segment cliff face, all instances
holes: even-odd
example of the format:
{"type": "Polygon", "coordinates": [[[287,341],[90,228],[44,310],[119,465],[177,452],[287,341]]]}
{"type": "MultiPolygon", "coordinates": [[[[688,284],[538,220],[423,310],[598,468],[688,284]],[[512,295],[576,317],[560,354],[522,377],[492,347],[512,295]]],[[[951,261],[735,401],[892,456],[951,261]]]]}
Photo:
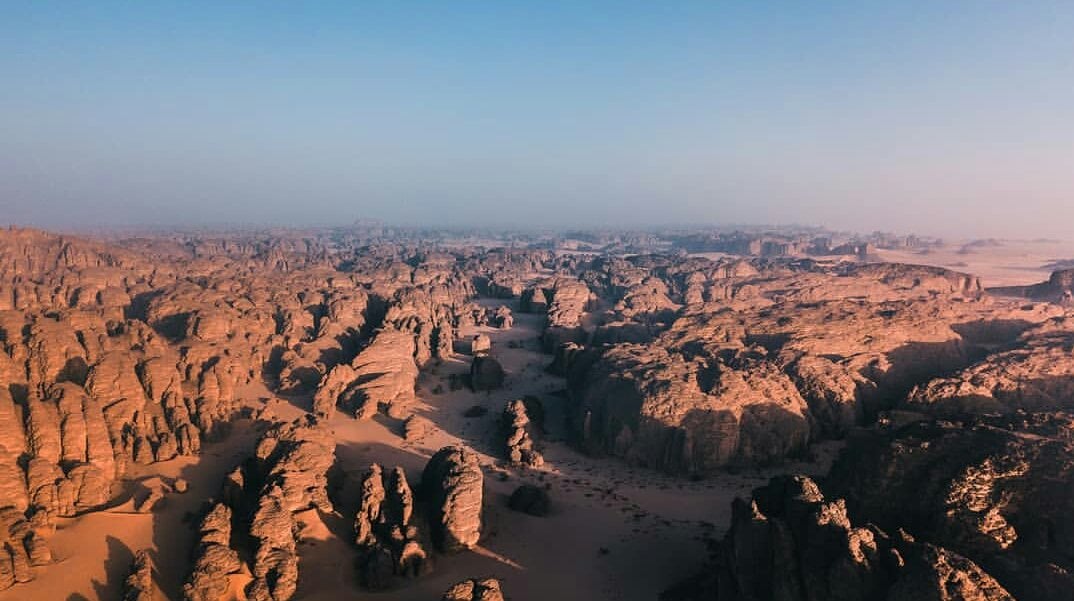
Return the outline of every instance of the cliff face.
{"type": "MultiPolygon", "coordinates": [[[[584,448],[624,456],[641,463],[674,471],[706,471],[727,464],[767,464],[801,452],[810,440],[844,436],[851,428],[872,423],[882,411],[895,407],[916,386],[926,386],[932,378],[956,372],[995,343],[986,324],[1013,319],[1012,313],[1027,324],[1042,322],[1055,313],[1047,309],[1021,312],[1007,306],[940,299],[884,302],[838,300],[809,303],[777,303],[734,310],[714,303],[687,307],[671,325],[649,342],[612,344],[585,350],[564,345],[553,367],[568,373],[572,396],[572,431],[584,448]]],[[[1006,332],[994,327],[1004,344],[1018,344],[1018,327],[1006,332]]]]}
{"type": "Polygon", "coordinates": [[[981,566],[1019,599],[1064,599],[1074,584],[1074,564],[1070,560],[1074,542],[1074,498],[1066,491],[1074,475],[1074,424],[1068,414],[1026,414],[1003,417],[968,418],[957,421],[924,421],[900,428],[866,433],[852,439],[829,476],[833,493],[845,496],[850,512],[886,528],[900,528],[963,555],[981,566]]]}
{"type": "Polygon", "coordinates": [[[931,599],[973,601],[1013,601],[1014,597],[998,582],[971,560],[943,547],[916,541],[902,530],[892,535],[872,524],[857,524],[849,518],[845,500],[826,498],[816,483],[807,477],[774,477],[768,485],[754,491],[751,500],[735,500],[731,526],[720,545],[717,564],[711,571],[662,595],[664,601],[715,598],[721,601],[836,599],[850,601],[931,599]]]}

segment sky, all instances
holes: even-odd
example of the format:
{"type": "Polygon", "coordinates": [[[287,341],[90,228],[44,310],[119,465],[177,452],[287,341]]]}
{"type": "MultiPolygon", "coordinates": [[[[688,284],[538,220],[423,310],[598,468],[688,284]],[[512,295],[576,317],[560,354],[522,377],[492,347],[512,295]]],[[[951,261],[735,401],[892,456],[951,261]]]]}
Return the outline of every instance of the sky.
{"type": "Polygon", "coordinates": [[[143,2],[0,2],[0,222],[56,228],[156,225],[346,225],[363,218],[418,225],[541,227],[628,227],[695,224],[804,224],[859,231],[881,230],[953,236],[1074,237],[1074,3],[994,0],[800,2],[583,1],[143,2]]]}

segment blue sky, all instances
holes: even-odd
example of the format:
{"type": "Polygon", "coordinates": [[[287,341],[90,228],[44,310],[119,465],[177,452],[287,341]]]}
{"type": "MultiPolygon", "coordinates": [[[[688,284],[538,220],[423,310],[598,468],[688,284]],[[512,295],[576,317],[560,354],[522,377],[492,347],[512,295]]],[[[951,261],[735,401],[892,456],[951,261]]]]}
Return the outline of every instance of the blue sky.
{"type": "Polygon", "coordinates": [[[1074,2],[514,2],[490,2],[10,2],[0,3],[0,221],[45,226],[250,223],[333,224],[369,217],[400,223],[561,226],[690,223],[805,223],[860,230],[885,229],[952,235],[1074,236],[1074,2]]]}

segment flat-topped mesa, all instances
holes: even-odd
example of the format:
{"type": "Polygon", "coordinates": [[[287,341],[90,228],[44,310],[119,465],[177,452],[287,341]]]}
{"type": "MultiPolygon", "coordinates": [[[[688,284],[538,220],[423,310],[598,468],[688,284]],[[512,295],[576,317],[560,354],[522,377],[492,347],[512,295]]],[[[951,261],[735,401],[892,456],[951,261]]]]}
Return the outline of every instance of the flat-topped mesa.
{"type": "Polygon", "coordinates": [[[846,601],[940,599],[987,601],[1013,601],[1014,597],[975,563],[943,547],[917,542],[903,532],[891,535],[870,524],[853,526],[843,499],[826,500],[816,483],[804,476],[780,476],[754,491],[752,500],[736,499],[732,506],[731,524],[720,546],[716,565],[701,576],[662,594],[663,601],[699,601],[703,599],[773,601],[781,599],[842,599],[846,601]]]}
{"type": "Polygon", "coordinates": [[[463,447],[449,446],[438,451],[428,462],[423,472],[421,482],[421,497],[428,507],[432,539],[437,548],[446,553],[473,548],[479,542],[482,525],[483,475],[477,454],[463,447]]]}
{"type": "Polygon", "coordinates": [[[1074,269],[1054,270],[1048,280],[1037,284],[1022,286],[993,287],[988,289],[988,293],[1004,296],[1010,296],[1057,303],[1066,306],[1074,306],[1074,269]]]}
{"type": "Polygon", "coordinates": [[[414,578],[427,574],[432,568],[431,558],[419,526],[411,522],[414,506],[413,496],[402,467],[397,467],[386,475],[378,464],[373,464],[362,480],[361,496],[354,524],[355,540],[360,552],[358,564],[359,579],[363,586],[371,590],[382,590],[390,587],[396,578],[414,578]]]}
{"type": "Polygon", "coordinates": [[[875,281],[891,288],[931,295],[948,295],[972,299],[979,298],[984,291],[979,278],[975,275],[954,271],[944,268],[931,266],[896,263],[858,263],[847,266],[846,276],[875,281]]]}

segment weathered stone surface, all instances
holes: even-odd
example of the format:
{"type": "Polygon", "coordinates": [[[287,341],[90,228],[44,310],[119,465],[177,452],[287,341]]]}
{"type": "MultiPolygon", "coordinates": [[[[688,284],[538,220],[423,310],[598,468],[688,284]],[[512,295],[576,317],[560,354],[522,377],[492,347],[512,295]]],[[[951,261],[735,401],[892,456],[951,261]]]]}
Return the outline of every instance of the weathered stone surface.
{"type": "Polygon", "coordinates": [[[333,406],[337,405],[360,419],[369,419],[381,408],[404,408],[413,402],[415,385],[418,369],[414,359],[415,348],[413,335],[405,332],[385,330],[377,334],[370,345],[360,352],[350,365],[340,365],[333,369],[321,384],[314,398],[315,412],[321,416],[329,415],[333,406]]]}
{"type": "Polygon", "coordinates": [[[620,345],[610,349],[577,386],[577,400],[572,410],[572,428],[582,448],[610,453],[647,466],[677,472],[706,472],[730,464],[764,464],[804,451],[812,435],[813,422],[806,403],[790,379],[772,363],[745,355],[707,362],[687,359],[652,346],[620,345]]]}
{"type": "Polygon", "coordinates": [[[10,507],[0,509],[0,591],[19,583],[28,582],[34,578],[33,566],[43,565],[51,562],[51,553],[40,535],[33,531],[30,523],[22,512],[15,508],[10,507]]]}
{"type": "Polygon", "coordinates": [[[716,566],[707,575],[666,592],[661,599],[780,600],[836,599],[848,601],[865,601],[873,599],[917,599],[994,601],[1014,599],[996,580],[967,558],[927,543],[917,543],[903,533],[892,537],[873,525],[853,526],[843,500],[828,501],[814,481],[802,476],[772,478],[768,485],[754,491],[752,500],[735,499],[731,526],[722,542],[716,566]]]}
{"type": "Polygon", "coordinates": [[[490,578],[467,580],[454,585],[446,591],[440,601],[503,601],[504,597],[498,580],[490,578]]]}
{"type": "Polygon", "coordinates": [[[327,494],[328,472],[334,462],[335,442],[331,431],[323,421],[311,415],[305,415],[289,423],[278,424],[265,433],[258,443],[255,454],[261,465],[266,486],[279,488],[281,501],[289,511],[299,511],[313,506],[329,514],[334,510],[327,494]]]}
{"type": "Polygon", "coordinates": [[[188,601],[213,601],[223,598],[229,587],[229,575],[237,573],[242,570],[242,563],[237,552],[230,547],[232,511],[226,505],[217,503],[204,517],[199,530],[199,541],[194,553],[194,562],[192,571],[183,589],[184,599],[188,601]]]}
{"type": "Polygon", "coordinates": [[[982,567],[1016,597],[1046,600],[1064,599],[1062,591],[1074,586],[1068,551],[1074,547],[1074,500],[1064,490],[1074,476],[1074,438],[1070,416],[1036,414],[1004,417],[968,418],[964,421],[920,421],[898,428],[863,433],[853,438],[833,468],[829,478],[833,492],[846,497],[849,509],[887,529],[902,528],[915,536],[965,556],[982,567]]]}
{"type": "Polygon", "coordinates": [[[358,564],[359,579],[367,589],[378,590],[390,587],[396,578],[415,578],[428,573],[433,566],[419,527],[411,523],[414,506],[413,496],[402,467],[397,467],[386,475],[378,464],[373,464],[363,478],[360,501],[355,520],[355,540],[360,552],[358,564]]]}
{"type": "Polygon", "coordinates": [[[527,408],[523,400],[516,400],[507,402],[501,420],[501,429],[505,439],[505,450],[508,461],[513,465],[532,467],[541,467],[544,462],[543,456],[535,446],[534,439],[537,433],[537,428],[533,427],[527,408]]]}
{"type": "Polygon", "coordinates": [[[283,498],[283,491],[276,485],[265,491],[260,498],[250,526],[250,534],[257,545],[252,570],[254,578],[246,590],[249,601],[286,601],[292,597],[297,587],[299,567],[296,546],[297,525],[291,511],[287,508],[283,498]]]}
{"type": "Polygon", "coordinates": [[[441,449],[430,459],[423,472],[421,483],[422,496],[428,504],[432,538],[435,545],[443,551],[448,552],[471,548],[477,544],[481,534],[483,491],[483,474],[476,454],[466,448],[454,446],[441,449]]]}
{"type": "Polygon", "coordinates": [[[429,434],[435,429],[435,425],[427,419],[413,414],[404,421],[404,439],[408,441],[414,441],[422,439],[429,434]]]}
{"type": "Polygon", "coordinates": [[[129,573],[124,582],[124,601],[152,601],[156,598],[152,574],[152,563],[147,550],[141,550],[136,553],[129,573]]]}

